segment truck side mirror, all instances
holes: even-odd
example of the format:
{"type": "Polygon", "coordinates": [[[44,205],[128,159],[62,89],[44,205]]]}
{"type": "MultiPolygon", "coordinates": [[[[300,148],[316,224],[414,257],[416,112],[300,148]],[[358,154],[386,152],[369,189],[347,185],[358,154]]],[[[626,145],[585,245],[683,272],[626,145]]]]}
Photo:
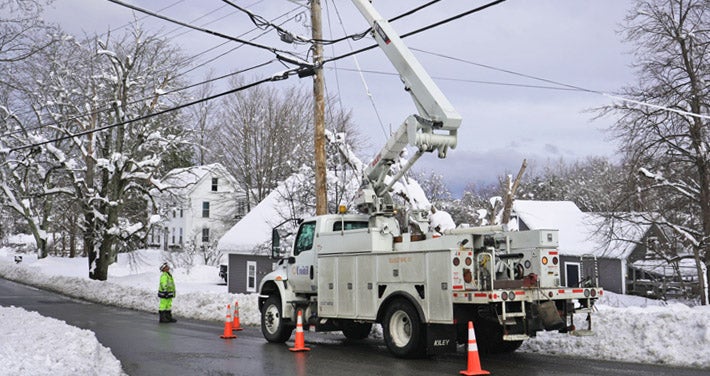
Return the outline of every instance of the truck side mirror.
{"type": "Polygon", "coordinates": [[[272,239],[271,254],[271,258],[274,259],[279,258],[281,253],[280,242],[280,236],[276,228],[272,228],[272,239]]]}
{"type": "Polygon", "coordinates": [[[295,264],[296,260],[294,256],[290,256],[289,258],[288,256],[288,263],[291,264],[295,264]]]}

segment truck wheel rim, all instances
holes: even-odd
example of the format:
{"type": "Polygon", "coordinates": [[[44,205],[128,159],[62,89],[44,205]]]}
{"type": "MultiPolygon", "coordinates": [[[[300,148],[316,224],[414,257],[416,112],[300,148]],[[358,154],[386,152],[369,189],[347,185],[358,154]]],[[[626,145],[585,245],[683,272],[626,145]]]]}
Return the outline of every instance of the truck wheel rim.
{"type": "Polygon", "coordinates": [[[267,308],[265,315],[265,326],[268,332],[272,334],[278,330],[280,318],[277,306],[272,305],[267,308]]]}
{"type": "Polygon", "coordinates": [[[396,311],[392,316],[390,320],[389,327],[390,334],[393,342],[397,347],[403,347],[407,345],[410,341],[412,336],[412,326],[410,317],[406,313],[402,311],[396,311]]]}

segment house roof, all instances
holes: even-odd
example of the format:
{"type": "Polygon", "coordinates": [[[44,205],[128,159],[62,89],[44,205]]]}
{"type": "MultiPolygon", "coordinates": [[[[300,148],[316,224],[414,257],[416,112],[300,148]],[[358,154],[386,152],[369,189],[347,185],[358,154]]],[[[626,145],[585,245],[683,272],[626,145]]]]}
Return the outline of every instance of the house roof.
{"type": "Polygon", "coordinates": [[[188,195],[197,187],[199,182],[206,178],[211,178],[214,173],[227,179],[235,187],[237,186],[234,177],[219,163],[213,163],[213,164],[174,169],[167,173],[164,178],[160,181],[160,187],[170,189],[171,192],[183,195],[188,195]]]}
{"type": "Polygon", "coordinates": [[[572,201],[549,201],[515,200],[513,204],[513,211],[520,221],[524,223],[531,229],[559,229],[559,250],[562,255],[580,256],[586,254],[592,254],[598,257],[626,259],[636,246],[633,242],[641,239],[648,229],[649,225],[640,225],[627,221],[617,223],[616,236],[625,240],[613,240],[609,242],[604,235],[604,231],[600,230],[604,220],[600,214],[582,212],[572,201]],[[622,236],[618,236],[621,232],[622,236]]]}
{"type": "Polygon", "coordinates": [[[229,253],[254,254],[259,245],[261,245],[271,240],[272,228],[282,222],[284,208],[283,200],[287,187],[291,187],[305,177],[300,174],[294,174],[276,188],[263,200],[222,236],[218,242],[217,247],[218,251],[229,253]]]}

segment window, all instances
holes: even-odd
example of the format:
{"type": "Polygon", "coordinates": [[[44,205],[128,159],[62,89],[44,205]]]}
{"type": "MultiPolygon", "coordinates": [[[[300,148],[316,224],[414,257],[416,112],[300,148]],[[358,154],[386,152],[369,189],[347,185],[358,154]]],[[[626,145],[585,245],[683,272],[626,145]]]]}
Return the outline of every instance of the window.
{"type": "Polygon", "coordinates": [[[343,230],[343,225],[345,230],[365,229],[368,228],[369,222],[365,221],[338,221],[333,224],[333,231],[339,231],[343,230]]]}
{"type": "Polygon", "coordinates": [[[183,218],[183,210],[181,207],[180,212],[180,218],[183,218]]]}
{"type": "Polygon", "coordinates": [[[257,266],[255,261],[247,261],[246,286],[246,292],[256,292],[256,282],[257,266]]]}
{"type": "Polygon", "coordinates": [[[172,214],[173,218],[176,218],[176,211],[174,210],[173,209],[172,214]]]}
{"type": "Polygon", "coordinates": [[[218,190],[218,178],[212,178],[211,186],[211,190],[214,192],[217,192],[218,190]]]}
{"type": "Polygon", "coordinates": [[[302,224],[298,232],[297,238],[294,251],[294,255],[298,255],[302,252],[312,249],[314,237],[316,222],[307,222],[302,224]]]}
{"type": "Polygon", "coordinates": [[[205,218],[209,218],[210,212],[210,203],[206,201],[202,203],[202,217],[205,218]]]}
{"type": "Polygon", "coordinates": [[[183,228],[179,228],[179,243],[182,244],[183,242],[183,228]]]}
{"type": "Polygon", "coordinates": [[[172,228],[172,244],[175,244],[175,228],[172,228]]]}
{"type": "Polygon", "coordinates": [[[209,232],[210,234],[209,228],[203,228],[202,231],[202,242],[204,243],[208,243],[209,241],[209,232]]]}

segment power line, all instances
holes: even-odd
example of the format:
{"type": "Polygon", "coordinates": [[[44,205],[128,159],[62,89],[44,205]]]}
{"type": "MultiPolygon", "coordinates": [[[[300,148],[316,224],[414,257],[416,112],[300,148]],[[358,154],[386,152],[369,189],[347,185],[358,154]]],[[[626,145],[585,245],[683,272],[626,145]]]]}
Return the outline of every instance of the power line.
{"type": "MultiPolygon", "coordinates": [[[[185,87],[168,91],[163,94],[167,94],[181,91],[204,84],[249,71],[272,63],[274,60],[240,70],[215,78],[204,81],[185,87]]],[[[179,78],[240,48],[245,44],[241,44],[231,49],[176,75],[175,78],[179,78]]],[[[59,124],[56,122],[46,124],[41,124],[34,127],[30,127],[4,133],[2,136],[8,136],[22,132],[36,130],[54,124],[59,124]]],[[[183,60],[175,65],[181,65],[188,62],[205,53],[225,45],[232,41],[227,41],[222,43],[183,60]]],[[[78,119],[84,116],[88,116],[102,112],[110,109],[110,107],[95,110],[89,113],[81,114],[62,120],[65,122],[78,119]]],[[[272,22],[277,20],[294,12],[299,7],[296,7],[271,20],[272,22]]],[[[16,115],[23,115],[33,112],[31,109],[26,111],[13,114],[16,115]]],[[[266,31],[250,39],[252,41],[257,39],[266,34],[266,31]]],[[[256,28],[238,35],[240,37],[244,36],[255,30],[256,28]]],[[[143,98],[130,103],[132,104],[151,98],[143,98]]],[[[169,68],[163,69],[155,73],[161,73],[169,68]]],[[[258,4],[264,0],[260,0],[251,5],[258,4]]],[[[213,20],[204,25],[217,21],[213,20]]],[[[213,10],[207,14],[217,11],[213,10]]],[[[282,24],[288,22],[286,19],[282,24]]],[[[199,19],[207,15],[196,18],[199,19]]],[[[172,5],[180,3],[179,1],[172,5]]],[[[166,6],[164,9],[170,8],[166,6]]]]}
{"type": "Polygon", "coordinates": [[[74,138],[110,129],[155,117],[200,103],[212,100],[260,85],[269,82],[283,80],[288,78],[290,74],[296,72],[296,69],[292,69],[255,82],[236,88],[190,102],[179,105],[153,113],[136,118],[113,124],[60,137],[44,141],[7,149],[9,152],[13,152],[45,145],[60,141],[74,138]]]}
{"type": "Polygon", "coordinates": [[[260,44],[230,36],[219,32],[196,26],[165,16],[159,14],[133,5],[125,3],[119,0],[107,0],[111,2],[157,18],[199,31],[215,36],[233,41],[239,42],[253,47],[266,50],[280,57],[279,53],[287,54],[301,59],[291,52],[260,44]]]}
{"type": "MultiPolygon", "coordinates": [[[[270,61],[259,64],[240,70],[236,71],[217,77],[209,79],[183,87],[167,91],[160,95],[166,95],[190,89],[195,87],[226,78],[268,65],[274,62],[276,60],[270,60],[270,61]]],[[[0,136],[4,137],[16,134],[29,131],[38,130],[51,125],[59,125],[60,122],[54,120],[54,122],[42,124],[32,127],[28,127],[13,131],[4,133],[0,136]]],[[[75,115],[61,120],[62,123],[64,123],[79,119],[84,117],[99,114],[112,108],[108,106],[89,112],[75,115]]],[[[153,98],[152,96],[150,97],[144,97],[128,103],[129,104],[134,104],[153,98]]]]}
{"type": "MultiPolygon", "coordinates": [[[[452,21],[474,13],[476,13],[506,1],[507,0],[496,0],[479,7],[470,10],[457,15],[415,30],[401,35],[400,38],[402,39],[442,25],[452,21]]],[[[373,49],[377,47],[377,43],[339,56],[328,59],[324,59],[323,64],[338,60],[373,49]]]]}
{"type": "MultiPolygon", "coordinates": [[[[471,83],[502,86],[509,86],[526,88],[541,89],[565,91],[579,91],[578,89],[552,86],[533,85],[513,83],[467,79],[461,78],[457,78],[436,76],[432,76],[433,79],[445,81],[451,81],[471,83]]],[[[399,74],[394,72],[389,72],[373,70],[368,70],[348,68],[331,68],[329,69],[353,72],[361,72],[373,74],[393,76],[399,76],[399,74]]]]}
{"type": "Polygon", "coordinates": [[[506,73],[530,79],[548,83],[560,86],[572,91],[577,91],[601,95],[611,99],[662,110],[688,116],[706,119],[710,119],[710,115],[703,115],[664,106],[636,100],[616,95],[602,91],[581,87],[531,75],[500,68],[463,59],[453,57],[437,53],[428,52],[420,49],[412,48],[412,50],[448,59],[473,65],[484,68],[506,73]]]}

